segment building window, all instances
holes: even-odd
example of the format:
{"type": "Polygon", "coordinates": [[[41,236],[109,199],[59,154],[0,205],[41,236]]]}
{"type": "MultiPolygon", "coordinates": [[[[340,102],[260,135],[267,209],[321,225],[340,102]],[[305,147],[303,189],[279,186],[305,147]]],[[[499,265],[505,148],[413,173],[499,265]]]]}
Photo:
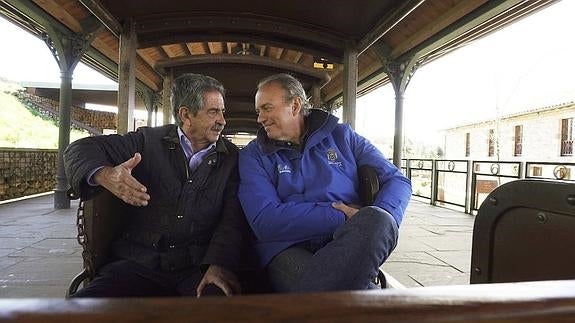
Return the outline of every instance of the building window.
{"type": "Polygon", "coordinates": [[[488,138],[488,157],[493,157],[494,155],[495,145],[494,142],[494,129],[489,129],[488,138]]]}
{"type": "Polygon", "coordinates": [[[561,156],[573,156],[573,118],[561,119],[561,156]]]}
{"type": "Polygon", "coordinates": [[[533,166],[532,169],[532,176],[542,176],[542,167],[540,166],[533,166]]]}
{"type": "Polygon", "coordinates": [[[470,155],[470,133],[466,133],[465,136],[465,157],[469,157],[470,155]]]}
{"type": "Polygon", "coordinates": [[[514,156],[521,156],[522,154],[522,135],[523,131],[522,130],[522,125],[517,125],[516,127],[515,125],[514,136],[514,156]]]}

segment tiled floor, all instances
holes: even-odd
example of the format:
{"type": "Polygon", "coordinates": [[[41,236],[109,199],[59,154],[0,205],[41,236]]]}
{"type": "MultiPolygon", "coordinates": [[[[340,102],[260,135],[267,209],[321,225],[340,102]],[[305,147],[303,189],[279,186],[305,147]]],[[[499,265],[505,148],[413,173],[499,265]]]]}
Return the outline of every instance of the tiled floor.
{"type": "MultiPolygon", "coordinates": [[[[82,268],[81,249],[76,240],[76,215],[77,201],[72,201],[72,208],[68,210],[53,210],[53,195],[0,205],[0,297],[63,297],[69,281],[82,268]]],[[[412,201],[408,207],[407,214],[401,227],[399,243],[393,254],[383,266],[384,270],[407,287],[459,284],[467,284],[469,279],[472,231],[474,217],[461,212],[431,206],[424,202],[412,201]]]]}

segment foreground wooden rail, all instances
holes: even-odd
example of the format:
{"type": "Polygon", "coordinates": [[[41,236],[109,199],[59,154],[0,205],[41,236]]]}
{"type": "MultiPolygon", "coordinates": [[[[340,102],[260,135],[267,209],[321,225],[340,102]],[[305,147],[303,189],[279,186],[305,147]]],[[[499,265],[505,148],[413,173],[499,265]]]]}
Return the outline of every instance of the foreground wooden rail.
{"type": "Polygon", "coordinates": [[[558,281],[435,287],[375,291],[326,293],[293,295],[255,295],[227,298],[206,298],[200,299],[184,298],[85,299],[75,300],[53,299],[0,299],[0,321],[29,322],[167,322],[181,321],[190,322],[226,322],[233,321],[256,322],[322,322],[441,321],[482,321],[515,322],[531,320],[542,322],[575,321],[575,280],[558,281]]]}

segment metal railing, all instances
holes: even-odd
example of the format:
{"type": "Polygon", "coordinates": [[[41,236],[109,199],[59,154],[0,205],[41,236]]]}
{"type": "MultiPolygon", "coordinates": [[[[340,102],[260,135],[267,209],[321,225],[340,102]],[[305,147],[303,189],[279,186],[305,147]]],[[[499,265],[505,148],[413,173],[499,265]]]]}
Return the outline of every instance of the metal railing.
{"type": "MultiPolygon", "coordinates": [[[[430,201],[431,205],[456,207],[467,213],[472,214],[478,209],[481,203],[493,189],[507,182],[523,178],[569,181],[575,182],[575,163],[548,162],[492,161],[479,160],[435,159],[403,159],[401,170],[412,182],[413,188],[413,196],[430,201]]],[[[27,195],[50,191],[55,185],[57,150],[0,148],[0,200],[10,199],[27,195]]]]}
{"type": "Polygon", "coordinates": [[[454,206],[469,214],[474,214],[488,194],[497,187],[507,182],[524,178],[569,181],[575,182],[575,163],[543,162],[500,161],[441,159],[402,159],[402,172],[412,181],[413,191],[413,196],[428,200],[432,206],[454,206]]]}

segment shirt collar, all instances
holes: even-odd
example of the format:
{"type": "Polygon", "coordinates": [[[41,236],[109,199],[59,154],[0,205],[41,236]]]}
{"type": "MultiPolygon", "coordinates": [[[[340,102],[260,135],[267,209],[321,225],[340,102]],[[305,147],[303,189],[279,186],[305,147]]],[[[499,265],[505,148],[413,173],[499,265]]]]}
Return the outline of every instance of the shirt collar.
{"type": "Polygon", "coordinates": [[[211,149],[215,147],[216,146],[216,142],[212,143],[205,148],[197,152],[194,152],[192,145],[192,143],[187,137],[183,131],[180,127],[177,127],[178,136],[180,140],[180,143],[185,154],[188,159],[196,153],[206,151],[211,149]]]}

